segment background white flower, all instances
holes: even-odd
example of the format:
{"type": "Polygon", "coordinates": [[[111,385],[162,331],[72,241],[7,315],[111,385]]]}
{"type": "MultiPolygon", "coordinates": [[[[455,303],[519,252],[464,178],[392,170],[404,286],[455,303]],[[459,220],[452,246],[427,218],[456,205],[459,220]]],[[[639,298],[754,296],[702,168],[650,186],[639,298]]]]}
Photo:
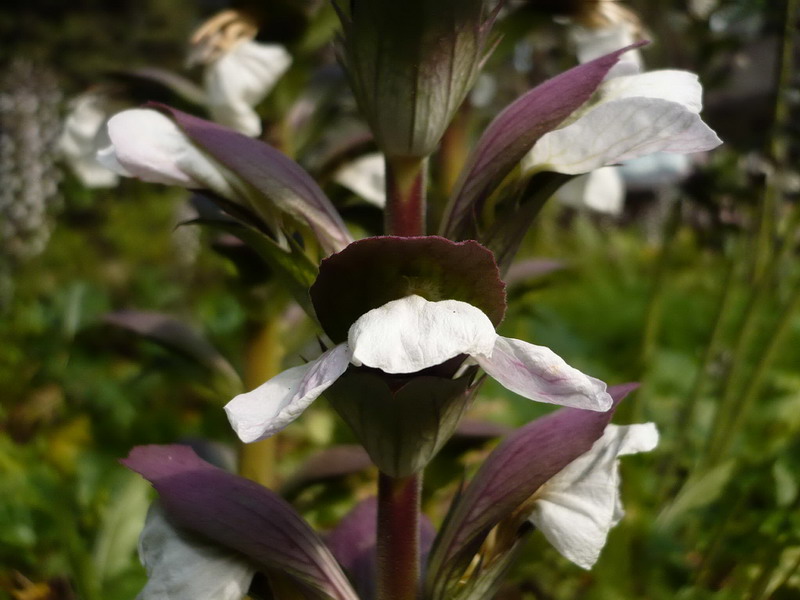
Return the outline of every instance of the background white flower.
{"type": "Polygon", "coordinates": [[[274,44],[263,44],[249,40],[241,40],[225,53],[211,61],[206,67],[204,73],[204,86],[208,95],[209,109],[213,120],[242,133],[253,137],[258,136],[262,130],[261,120],[253,108],[263,100],[292,64],[292,57],[283,46],[274,44]]]}
{"type": "Polygon", "coordinates": [[[618,77],[604,81],[596,93],[596,99],[577,112],[560,128],[550,131],[539,139],[522,161],[522,169],[530,171],[550,171],[575,175],[635,158],[659,152],[690,153],[713,149],[722,142],[700,117],[702,89],[696,75],[684,71],[665,70],[618,77]]]}
{"type": "Polygon", "coordinates": [[[97,152],[111,143],[107,132],[106,123],[108,119],[119,107],[103,94],[89,91],[76,97],[70,102],[69,111],[64,121],[63,128],[59,141],[59,149],[68,166],[85,187],[94,188],[114,187],[118,183],[119,175],[97,160],[97,152]]]}
{"type": "Polygon", "coordinates": [[[386,203],[385,168],[385,160],[383,154],[377,152],[362,156],[342,166],[334,175],[334,181],[348,189],[368,202],[380,208],[384,207],[386,203]]]}

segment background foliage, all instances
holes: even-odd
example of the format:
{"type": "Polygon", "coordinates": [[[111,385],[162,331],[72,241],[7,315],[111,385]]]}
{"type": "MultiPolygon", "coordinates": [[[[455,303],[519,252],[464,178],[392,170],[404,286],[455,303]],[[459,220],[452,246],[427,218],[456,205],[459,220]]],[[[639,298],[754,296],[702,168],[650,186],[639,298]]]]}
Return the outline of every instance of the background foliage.
{"type": "MultiPolygon", "coordinates": [[[[620,220],[570,210],[551,202],[528,237],[525,256],[556,259],[564,268],[513,286],[511,310],[500,332],[551,347],[572,364],[611,383],[642,381],[642,388],[620,412],[617,422],[656,421],[663,439],[656,453],[626,459],[624,467],[626,518],[615,530],[594,571],[580,572],[534,535],[503,597],[553,599],[579,598],[786,599],[800,596],[800,492],[800,400],[797,241],[797,75],[779,80],[780,59],[797,54],[796,14],[787,21],[784,3],[750,0],[724,2],[632,2],[656,42],[644,52],[648,66],[686,68],[699,73],[706,89],[706,119],[727,144],[698,163],[696,172],[678,191],[631,194],[620,220]]],[[[246,285],[239,273],[194,226],[179,227],[185,193],[129,181],[112,190],[87,191],[69,172],[58,170],[57,198],[48,204],[49,243],[42,253],[24,259],[3,253],[0,330],[0,597],[27,600],[44,598],[133,599],[145,580],[134,549],[151,494],[147,485],[115,463],[134,445],[194,439],[214,440],[209,452],[231,457],[234,440],[220,409],[230,396],[206,367],[105,323],[108,312],[131,308],[169,313],[201,331],[241,373],[246,364],[245,350],[274,290],[246,285]]],[[[0,63],[5,70],[20,59],[55,74],[64,99],[110,77],[108,72],[153,65],[181,72],[185,40],[202,19],[223,7],[221,2],[29,2],[0,8],[0,63]]],[[[297,133],[279,118],[308,85],[320,65],[332,70],[330,11],[304,13],[305,3],[264,2],[249,6],[266,19],[263,37],[288,43],[297,56],[292,73],[261,109],[273,127],[268,134],[312,168],[324,153],[327,130],[346,131],[347,98],[315,115],[318,143],[304,153],[297,133]]],[[[567,2],[510,2],[516,12],[498,26],[505,33],[486,70],[497,75],[494,101],[461,114],[465,137],[522,90],[574,63],[563,32],[550,17],[567,2]]],[[[315,449],[352,439],[320,403],[281,436],[279,474],[284,480],[315,449]]],[[[293,500],[316,525],[328,528],[374,484],[369,472],[308,488],[293,500]]],[[[489,382],[470,416],[508,425],[521,425],[547,410],[489,382]]],[[[446,451],[430,469],[425,506],[435,517],[463,474],[477,464],[485,448],[460,455],[446,451]]],[[[377,214],[356,205],[343,189],[328,186],[351,220],[368,231],[377,214]]],[[[287,360],[294,360],[313,336],[307,326],[286,339],[287,360]]],[[[24,177],[21,165],[5,158],[3,178],[24,177]]],[[[8,98],[20,84],[6,78],[0,96],[8,98]]],[[[446,165],[437,165],[435,185],[446,179],[446,165]]]]}

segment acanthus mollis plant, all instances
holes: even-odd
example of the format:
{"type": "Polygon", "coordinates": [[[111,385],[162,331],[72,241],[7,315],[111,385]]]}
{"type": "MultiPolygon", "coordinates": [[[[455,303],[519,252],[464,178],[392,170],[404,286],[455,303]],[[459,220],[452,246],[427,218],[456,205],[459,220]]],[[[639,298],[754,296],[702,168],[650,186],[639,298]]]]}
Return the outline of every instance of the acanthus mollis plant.
{"type": "Polygon", "coordinates": [[[434,237],[425,225],[426,157],[434,150],[454,110],[435,101],[446,89],[456,100],[469,88],[484,54],[489,27],[496,14],[485,2],[414,3],[396,24],[398,31],[412,23],[423,29],[406,44],[392,28],[393,3],[376,1],[372,7],[355,0],[343,11],[345,62],[360,104],[388,161],[386,235],[355,242],[322,190],[301,167],[268,145],[164,106],[124,112],[108,122],[112,146],[102,153],[104,162],[124,176],[206,190],[226,215],[214,221],[265,257],[327,336],[321,357],[281,373],[226,405],[229,420],[245,443],[273,435],[298,416],[314,400],[323,394],[352,430],[380,471],[376,511],[358,507],[331,537],[331,549],[275,492],[206,464],[185,448],[172,446],[136,448],[125,463],[149,479],[160,493],[161,510],[156,508],[143,538],[142,555],[151,577],[150,590],[172,585],[172,598],[198,597],[197,578],[214,572],[213,597],[241,598],[258,572],[269,578],[268,598],[357,598],[388,600],[491,598],[527,534],[538,528],[564,556],[586,569],[595,562],[609,530],[621,518],[617,456],[652,449],[658,440],[654,425],[610,426],[614,407],[630,387],[611,388],[571,367],[549,349],[495,333],[507,308],[502,277],[541,204],[570,176],[610,163],[657,151],[692,152],[713,147],[719,142],[699,117],[699,88],[688,75],[678,75],[681,87],[647,86],[640,80],[604,79],[627,47],[575,68],[524,94],[493,121],[475,145],[434,237]],[[420,514],[421,475],[479,390],[481,370],[518,395],[565,407],[512,433],[491,455],[456,499],[434,539],[420,514]],[[397,94],[399,134],[386,124],[378,101],[392,90],[397,94]],[[399,61],[391,74],[375,69],[366,49],[377,48],[399,61]],[[373,77],[371,86],[357,78],[373,77]]]}

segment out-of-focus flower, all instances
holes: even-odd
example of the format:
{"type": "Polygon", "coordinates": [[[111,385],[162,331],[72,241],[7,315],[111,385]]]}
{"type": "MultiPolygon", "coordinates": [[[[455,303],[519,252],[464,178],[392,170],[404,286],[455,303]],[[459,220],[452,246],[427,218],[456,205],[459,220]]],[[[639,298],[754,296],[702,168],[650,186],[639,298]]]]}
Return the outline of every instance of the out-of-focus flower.
{"type": "Polygon", "coordinates": [[[601,84],[597,91],[595,100],[581,109],[561,126],[543,135],[522,160],[523,169],[530,171],[551,171],[574,175],[588,172],[601,167],[659,152],[668,152],[684,154],[713,149],[722,142],[700,117],[702,89],[696,75],[685,71],[663,70],[608,79],[601,84]]]}
{"type": "Polygon", "coordinates": [[[70,101],[70,109],[64,121],[63,130],[59,139],[59,148],[68,166],[84,186],[91,188],[114,187],[118,182],[119,176],[101,164],[97,159],[97,152],[110,144],[106,126],[108,118],[121,108],[104,93],[89,90],[70,101]]]}
{"type": "Polygon", "coordinates": [[[618,170],[624,181],[626,189],[633,191],[650,191],[675,185],[686,179],[692,172],[692,160],[689,155],[660,152],[627,161],[619,166],[618,170]]]}
{"type": "Polygon", "coordinates": [[[56,164],[58,135],[60,130],[59,107],[62,96],[54,74],[46,68],[21,59],[14,59],[0,75],[0,190],[0,247],[3,259],[23,260],[39,254],[44,250],[50,237],[52,214],[60,199],[58,188],[60,173],[56,164]]]}
{"type": "Polygon", "coordinates": [[[340,217],[318,186],[299,165],[272,147],[220,126],[165,107],[172,118],[155,109],[134,109],[121,112],[109,120],[107,129],[112,144],[98,153],[98,161],[117,173],[150,182],[209,190],[228,200],[241,204],[259,216],[273,232],[280,243],[285,242],[284,228],[290,220],[307,227],[314,233],[322,248],[329,253],[340,250],[352,240],[340,217]]]}
{"type": "Polygon", "coordinates": [[[590,569],[597,560],[611,528],[617,524],[624,515],[620,497],[619,456],[654,450],[658,442],[658,431],[653,423],[626,426],[607,425],[602,437],[595,442],[590,451],[579,457],[545,483],[533,496],[533,511],[529,517],[532,522],[562,555],[584,569],[590,569]]]}
{"type": "MultiPolygon", "coordinates": [[[[634,191],[659,189],[679,183],[689,175],[691,161],[686,155],[673,152],[642,153],[622,163],[622,168],[603,167],[571,180],[559,190],[557,197],[565,204],[578,208],[584,208],[618,216],[623,210],[626,188],[634,191]]],[[[574,44],[579,62],[583,64],[604,54],[642,39],[642,25],[635,13],[616,2],[587,2],[580,4],[580,9],[570,20],[569,35],[574,44]]],[[[696,102],[689,101],[689,109],[699,111],[701,90],[693,91],[687,74],[680,75],[685,81],[681,82],[677,75],[667,76],[665,72],[654,72],[647,80],[649,85],[661,88],[662,92],[657,91],[652,95],[668,99],[681,99],[669,97],[667,90],[672,85],[686,87],[685,100],[696,94],[696,102]]],[[[606,74],[606,80],[641,72],[644,67],[640,51],[636,49],[622,55],[621,60],[606,74]]],[[[601,94],[604,87],[612,87],[616,84],[600,87],[601,94]]],[[[695,133],[702,135],[699,127],[695,133]]],[[[653,118],[659,116],[653,111],[653,118]]]]}
{"type": "MultiPolygon", "coordinates": [[[[587,1],[580,3],[578,12],[569,18],[569,37],[575,46],[576,54],[580,63],[585,63],[623,47],[628,46],[643,39],[642,26],[637,15],[617,2],[601,1],[587,1]]],[[[610,78],[621,75],[641,72],[643,65],[641,54],[637,48],[624,54],[619,61],[609,72],[606,77],[610,78]]]]}
{"type": "Polygon", "coordinates": [[[239,554],[176,529],[168,520],[159,504],[153,504],[149,512],[139,542],[139,557],[148,574],[147,584],[137,597],[138,600],[240,600],[246,596],[256,569],[239,554]]]}
{"type": "Polygon", "coordinates": [[[573,368],[548,348],[497,335],[491,321],[481,310],[465,302],[450,300],[431,302],[416,294],[387,303],[364,314],[351,325],[347,341],[335,346],[310,363],[287,370],[250,392],[237,396],[224,407],[234,429],[244,442],[252,442],[272,435],[285,427],[353,365],[377,369],[389,374],[410,374],[435,366],[461,355],[469,355],[490,375],[507,388],[529,399],[597,411],[608,411],[612,402],[604,383],[573,368]]]}
{"type": "Polygon", "coordinates": [[[620,215],[623,208],[625,191],[624,184],[617,167],[602,167],[587,174],[575,178],[569,181],[558,190],[556,197],[562,204],[576,208],[587,208],[597,212],[613,215],[620,215]]]}
{"type": "Polygon", "coordinates": [[[385,159],[381,153],[370,153],[342,166],[334,175],[334,181],[350,190],[371,204],[383,208],[386,202],[385,159]]]}
{"type": "Polygon", "coordinates": [[[118,113],[109,120],[107,129],[109,144],[97,153],[98,161],[112,171],[127,177],[134,177],[147,182],[201,189],[210,189],[224,197],[233,199],[238,196],[234,183],[221,166],[199,150],[170,118],[158,111],[150,109],[132,109],[118,113]]]}
{"type": "Polygon", "coordinates": [[[236,11],[228,10],[212,17],[193,34],[191,41],[192,46],[188,60],[188,64],[200,63],[204,65],[204,85],[207,93],[208,107],[213,120],[253,138],[262,132],[261,120],[253,108],[263,100],[292,64],[292,57],[283,46],[275,44],[264,44],[252,41],[258,29],[247,17],[236,11]]]}

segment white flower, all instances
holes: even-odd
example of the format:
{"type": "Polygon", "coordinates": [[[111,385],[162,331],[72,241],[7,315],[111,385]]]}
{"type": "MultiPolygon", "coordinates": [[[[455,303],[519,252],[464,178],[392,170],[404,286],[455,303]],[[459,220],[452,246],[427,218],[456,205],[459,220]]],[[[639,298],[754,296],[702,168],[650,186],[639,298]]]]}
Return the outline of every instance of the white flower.
{"type": "Polygon", "coordinates": [[[194,143],[173,119],[159,111],[150,109],[134,109],[121,112],[107,122],[111,144],[97,153],[98,160],[108,168],[119,174],[149,182],[180,186],[192,189],[206,189],[249,208],[261,217],[282,244],[286,244],[283,234],[284,214],[309,226],[324,250],[330,253],[340,250],[351,241],[350,234],[325,195],[301,167],[280,152],[257,140],[253,140],[227,129],[175,111],[176,117],[190,131],[201,132],[204,142],[194,143]]]}
{"type": "Polygon", "coordinates": [[[248,40],[242,40],[206,66],[204,73],[204,83],[208,96],[209,108],[212,118],[219,123],[252,137],[259,136],[262,128],[259,116],[253,109],[272,89],[280,78],[288,69],[292,62],[292,57],[283,46],[263,44],[248,40]]]}
{"type": "MultiPolygon", "coordinates": [[[[624,21],[604,27],[592,28],[575,25],[569,28],[569,37],[574,44],[579,62],[583,64],[636,42],[635,28],[631,23],[624,21]]],[[[643,67],[643,61],[639,49],[633,49],[623,54],[618,62],[606,75],[607,79],[621,75],[626,75],[641,72],[643,67]]]]}
{"type": "Polygon", "coordinates": [[[522,160],[522,169],[530,171],[552,171],[573,175],[586,173],[595,169],[657,152],[668,152],[684,154],[708,150],[720,144],[719,138],[700,118],[702,89],[696,75],[684,71],[664,70],[607,79],[598,89],[595,98],[560,127],[543,135],[522,160]]]}
{"type": "Polygon", "coordinates": [[[623,208],[625,191],[623,181],[617,167],[602,167],[587,174],[579,176],[569,181],[558,190],[557,197],[561,203],[576,208],[585,208],[615,216],[621,214],[623,208]]]}
{"type": "Polygon", "coordinates": [[[334,175],[334,181],[350,190],[368,202],[380,208],[384,207],[386,202],[385,179],[385,161],[382,154],[377,152],[362,156],[342,166],[334,175]]]}
{"type": "Polygon", "coordinates": [[[692,160],[688,155],[660,152],[628,161],[627,161],[618,168],[627,189],[631,191],[648,191],[673,186],[685,180],[692,172],[692,160]]]}
{"type": "Polygon", "coordinates": [[[532,400],[598,411],[607,411],[613,403],[605,384],[574,369],[548,348],[497,335],[489,318],[479,309],[465,302],[450,300],[435,302],[413,295],[386,304],[362,315],[350,328],[347,341],[332,348],[310,363],[287,370],[250,392],[237,396],[226,405],[225,410],[234,429],[243,442],[252,442],[272,435],[284,428],[340,377],[350,365],[371,367],[393,374],[414,373],[460,355],[469,355],[491,376],[508,389],[532,400]]]}
{"type": "Polygon", "coordinates": [[[97,158],[100,163],[120,175],[137,178],[147,182],[174,185],[190,188],[205,188],[231,199],[239,199],[242,194],[235,192],[233,182],[237,179],[233,176],[226,178],[223,167],[198,149],[169,117],[158,111],[150,109],[133,109],[123,111],[113,116],[108,122],[109,145],[98,152],[97,158]]]}
{"type": "Polygon", "coordinates": [[[153,504],[150,509],[139,543],[139,554],[148,576],[147,584],[139,594],[136,600],[240,600],[245,597],[256,570],[238,554],[189,536],[179,531],[170,524],[159,505],[153,504]]]}
{"type": "Polygon", "coordinates": [[[63,130],[59,139],[59,148],[70,169],[86,187],[93,188],[114,187],[118,182],[118,175],[101,164],[96,157],[97,151],[110,143],[105,125],[108,118],[114,111],[111,101],[103,94],[92,92],[87,92],[75,98],[70,104],[70,109],[63,125],[63,130]]]}
{"type": "Polygon", "coordinates": [[[548,540],[563,556],[584,569],[590,569],[597,560],[611,528],[617,524],[624,515],[620,498],[619,456],[649,451],[655,448],[658,442],[658,431],[653,423],[625,426],[608,425],[602,437],[596,441],[590,451],[579,457],[547,482],[536,492],[533,512],[529,518],[548,540]]]}

